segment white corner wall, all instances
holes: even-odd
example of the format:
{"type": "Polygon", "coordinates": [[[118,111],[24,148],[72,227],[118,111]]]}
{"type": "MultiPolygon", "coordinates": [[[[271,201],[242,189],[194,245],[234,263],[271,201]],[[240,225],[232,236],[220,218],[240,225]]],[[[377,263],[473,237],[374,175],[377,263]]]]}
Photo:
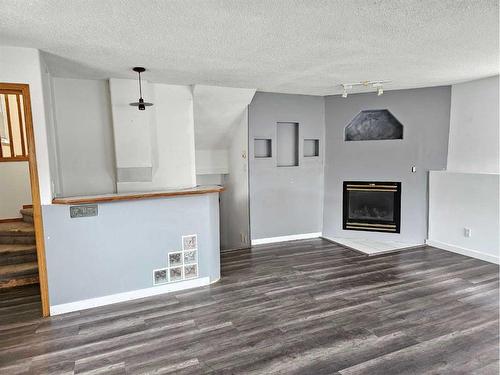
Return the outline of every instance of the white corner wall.
{"type": "Polygon", "coordinates": [[[23,162],[4,162],[0,163],[0,219],[9,219],[21,217],[19,211],[23,205],[32,203],[31,194],[31,190],[29,172],[29,163],[25,161],[23,162]]]}
{"type": "Polygon", "coordinates": [[[68,196],[113,193],[116,189],[114,154],[109,88],[108,81],[104,80],[93,80],[53,78],[53,89],[55,109],[55,116],[57,125],[56,140],[58,146],[59,182],[60,196],[68,196]]]}
{"type": "Polygon", "coordinates": [[[429,208],[429,237],[427,244],[491,262],[499,263],[500,241],[499,202],[500,194],[500,175],[496,174],[464,173],[458,173],[442,171],[431,171],[430,175],[429,192],[430,199],[429,208]],[[465,237],[465,228],[471,229],[471,237],[465,237]]]}
{"type": "Polygon", "coordinates": [[[44,101],[42,75],[44,71],[44,65],[41,59],[40,53],[37,49],[0,46],[0,82],[17,83],[24,83],[29,85],[30,93],[37,162],[37,167],[39,179],[39,184],[41,204],[51,204],[52,195],[47,130],[46,106],[44,101]]]}
{"type": "Polygon", "coordinates": [[[499,75],[479,80],[453,85],[451,92],[450,129],[447,170],[458,172],[487,173],[500,173],[499,132],[499,75]]]}
{"type": "Polygon", "coordinates": [[[500,237],[499,200],[500,196],[499,111],[499,76],[453,85],[451,91],[450,128],[447,167],[447,171],[431,171],[429,181],[429,230],[427,244],[491,262],[499,263],[500,237]],[[465,228],[471,229],[471,237],[466,237],[465,228]]]}

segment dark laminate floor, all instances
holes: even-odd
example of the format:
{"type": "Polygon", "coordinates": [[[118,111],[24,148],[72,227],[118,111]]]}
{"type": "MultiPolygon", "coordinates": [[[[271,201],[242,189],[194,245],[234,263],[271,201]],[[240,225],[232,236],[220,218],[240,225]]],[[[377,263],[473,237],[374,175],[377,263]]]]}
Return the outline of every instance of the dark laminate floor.
{"type": "Polygon", "coordinates": [[[499,374],[498,267],[488,263],[432,248],[425,248],[370,257],[318,239],[292,242],[223,254],[223,280],[213,286],[172,295],[161,296],[45,319],[37,318],[40,308],[36,288],[28,287],[0,294],[0,374],[29,373],[89,373],[96,374],[149,373],[201,374],[205,373],[286,374],[499,374]]]}

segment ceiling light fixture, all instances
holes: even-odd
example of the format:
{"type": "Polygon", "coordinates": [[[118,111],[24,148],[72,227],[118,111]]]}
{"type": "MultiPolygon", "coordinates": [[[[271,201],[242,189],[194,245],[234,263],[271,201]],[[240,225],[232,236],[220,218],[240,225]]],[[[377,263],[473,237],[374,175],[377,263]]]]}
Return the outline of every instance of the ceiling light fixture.
{"type": "Polygon", "coordinates": [[[348,90],[352,89],[353,87],[360,86],[368,87],[370,86],[376,89],[377,95],[380,96],[384,94],[383,84],[391,82],[392,81],[384,80],[376,80],[372,81],[363,81],[352,83],[345,83],[341,84],[343,90],[342,94],[342,98],[347,98],[348,94],[348,90]]]}
{"type": "Polygon", "coordinates": [[[142,90],[141,77],[141,73],[147,70],[143,67],[134,67],[133,70],[134,71],[138,73],[139,89],[140,97],[138,101],[139,102],[136,102],[130,103],[130,106],[134,106],[138,107],[139,110],[145,110],[146,105],[147,106],[153,106],[153,103],[145,102],[143,98],[142,97],[142,90]]]}
{"type": "Polygon", "coordinates": [[[379,96],[383,95],[384,92],[382,82],[376,82],[372,84],[373,87],[377,89],[377,96],[379,96]]]}
{"type": "Polygon", "coordinates": [[[347,90],[352,88],[352,86],[351,85],[343,84],[342,83],[343,89],[342,98],[347,98],[348,94],[348,91],[347,90]]]}

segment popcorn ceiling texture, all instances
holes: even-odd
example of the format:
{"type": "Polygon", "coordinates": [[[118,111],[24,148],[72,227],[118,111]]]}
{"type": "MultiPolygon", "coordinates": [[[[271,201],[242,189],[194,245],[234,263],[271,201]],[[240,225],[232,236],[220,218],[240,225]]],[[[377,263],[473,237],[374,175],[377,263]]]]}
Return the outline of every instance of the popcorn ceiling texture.
{"type": "Polygon", "coordinates": [[[136,78],[129,68],[141,64],[151,70],[144,75],[146,80],[175,84],[199,84],[247,88],[275,92],[326,95],[342,92],[339,86],[342,82],[381,79],[394,81],[385,89],[396,89],[449,84],[498,74],[499,13],[497,0],[370,0],[339,0],[317,1],[306,0],[162,1],[143,0],[85,1],[51,0],[25,1],[0,0],[0,45],[35,47],[47,52],[46,59],[52,73],[57,76],[83,78],[136,78]]]}

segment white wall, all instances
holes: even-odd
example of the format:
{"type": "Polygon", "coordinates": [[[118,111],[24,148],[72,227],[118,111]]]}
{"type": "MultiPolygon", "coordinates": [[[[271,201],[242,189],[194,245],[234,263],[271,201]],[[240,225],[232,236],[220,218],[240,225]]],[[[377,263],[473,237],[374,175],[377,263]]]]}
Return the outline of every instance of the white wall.
{"type": "Polygon", "coordinates": [[[48,149],[46,109],[43,94],[42,72],[43,68],[39,51],[35,49],[27,48],[10,47],[0,46],[0,82],[19,83],[29,84],[35,141],[41,203],[50,205],[52,198],[51,180],[48,149]]]}
{"type": "Polygon", "coordinates": [[[40,51],[42,86],[45,111],[46,127],[49,163],[51,182],[52,196],[59,196],[62,190],[60,183],[61,182],[58,155],[58,148],[56,136],[56,129],[55,112],[53,86],[53,80],[48,67],[45,61],[45,54],[40,51]]]}
{"type": "MultiPolygon", "coordinates": [[[[198,175],[213,174],[225,174],[229,173],[229,168],[228,149],[196,149],[196,172],[198,175]]],[[[227,148],[231,141],[227,140],[227,148]]]]}
{"type": "Polygon", "coordinates": [[[196,160],[196,173],[200,175],[205,174],[227,174],[229,166],[228,153],[228,149],[232,141],[231,137],[235,128],[239,126],[240,119],[255,93],[255,89],[250,89],[197,85],[193,87],[194,103],[194,118],[195,138],[196,160]]]}
{"type": "Polygon", "coordinates": [[[143,95],[146,101],[154,102],[154,107],[149,107],[144,111],[139,111],[136,107],[132,107],[128,104],[138,98],[137,80],[111,79],[110,83],[113,121],[117,168],[126,169],[138,168],[145,170],[149,168],[152,172],[149,179],[141,179],[125,182],[118,180],[117,188],[118,192],[156,190],[170,188],[178,188],[191,187],[196,184],[195,169],[193,106],[192,88],[188,86],[157,84],[149,84],[143,80],[143,95]]]}
{"type": "Polygon", "coordinates": [[[60,196],[68,196],[111,193],[116,190],[113,135],[108,81],[102,80],[90,80],[54,78],[53,83],[55,109],[57,128],[56,136],[58,147],[58,159],[60,171],[60,196]]]}
{"type": "Polygon", "coordinates": [[[220,194],[221,226],[221,250],[232,249],[247,247],[250,245],[249,226],[249,203],[248,158],[248,109],[246,109],[241,117],[239,122],[230,135],[230,141],[228,155],[228,174],[223,175],[223,183],[226,190],[220,194]]]}
{"type": "Polygon", "coordinates": [[[430,173],[429,202],[429,230],[427,243],[431,245],[477,258],[498,263],[500,248],[499,197],[500,196],[499,173],[499,76],[453,85],[451,94],[449,147],[447,171],[434,171],[430,173]],[[464,228],[471,229],[472,237],[465,237],[464,228]]]}
{"type": "Polygon", "coordinates": [[[448,171],[482,173],[500,173],[499,135],[499,75],[489,78],[458,84],[452,86],[450,118],[450,128],[448,162],[447,167],[448,171]]]}
{"type": "Polygon", "coordinates": [[[21,217],[19,211],[23,205],[30,204],[32,203],[31,196],[29,172],[29,166],[28,162],[1,162],[0,167],[0,219],[8,219],[21,217]]]}
{"type": "Polygon", "coordinates": [[[156,135],[158,154],[158,170],[154,177],[154,185],[159,188],[166,187],[191,187],[196,185],[195,164],[194,124],[193,115],[193,98],[191,88],[187,86],[156,84],[154,86],[156,102],[154,107],[156,111],[156,135]]]}
{"type": "Polygon", "coordinates": [[[427,244],[493,262],[499,263],[500,241],[499,202],[500,194],[500,175],[496,174],[462,173],[457,173],[442,171],[431,171],[430,177],[429,193],[430,197],[429,212],[429,237],[427,244]],[[464,227],[471,229],[471,237],[465,237],[464,227]]]}
{"type": "MultiPolygon", "coordinates": [[[[144,111],[140,111],[135,107],[130,106],[129,103],[137,100],[138,92],[137,82],[133,80],[123,79],[109,79],[112,116],[115,147],[114,146],[117,171],[130,171],[131,174],[141,171],[150,175],[147,179],[132,176],[128,181],[135,181],[133,186],[129,182],[129,186],[121,187],[121,182],[126,180],[120,178],[118,172],[118,185],[117,189],[119,192],[127,189],[134,190],[141,190],[149,188],[136,183],[138,181],[147,182],[150,186],[152,181],[153,157],[153,152],[152,147],[154,143],[153,135],[156,112],[154,108],[148,108],[144,111]]],[[[154,90],[148,82],[143,81],[143,95],[147,101],[154,101],[154,90]]]]}

